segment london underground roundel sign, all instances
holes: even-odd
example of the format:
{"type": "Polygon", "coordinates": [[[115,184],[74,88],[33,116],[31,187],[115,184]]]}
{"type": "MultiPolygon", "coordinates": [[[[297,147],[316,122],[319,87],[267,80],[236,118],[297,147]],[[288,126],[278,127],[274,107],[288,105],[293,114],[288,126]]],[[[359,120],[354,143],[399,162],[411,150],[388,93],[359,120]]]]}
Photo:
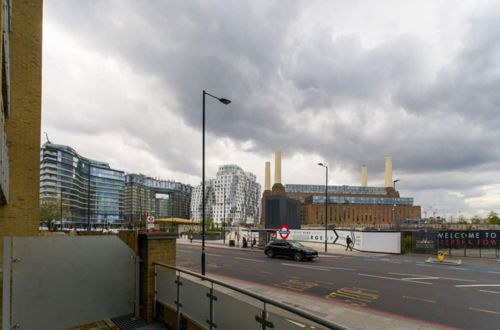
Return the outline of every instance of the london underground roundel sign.
{"type": "Polygon", "coordinates": [[[289,229],[287,225],[281,225],[278,232],[280,236],[283,240],[286,240],[288,237],[290,233],[289,229]]]}

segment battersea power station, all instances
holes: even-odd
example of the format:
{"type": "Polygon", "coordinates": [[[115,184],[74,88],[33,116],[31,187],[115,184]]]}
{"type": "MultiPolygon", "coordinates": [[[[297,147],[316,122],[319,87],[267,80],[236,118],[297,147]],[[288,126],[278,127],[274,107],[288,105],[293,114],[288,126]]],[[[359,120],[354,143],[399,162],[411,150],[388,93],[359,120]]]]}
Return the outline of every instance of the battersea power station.
{"type": "MultiPolygon", "coordinates": [[[[392,176],[392,157],[385,157],[385,187],[368,187],[368,170],[366,166],[361,167],[361,186],[328,186],[327,191],[328,200],[327,205],[327,223],[333,225],[355,227],[395,227],[407,219],[419,219],[421,215],[421,207],[413,205],[413,198],[401,197],[399,193],[395,188],[392,176]]],[[[261,215],[261,224],[266,228],[277,228],[282,224],[286,224],[293,229],[325,224],[325,185],[281,184],[281,151],[276,151],[275,158],[274,184],[271,188],[271,162],[265,162],[265,186],[261,203],[262,210],[261,215]]]]}

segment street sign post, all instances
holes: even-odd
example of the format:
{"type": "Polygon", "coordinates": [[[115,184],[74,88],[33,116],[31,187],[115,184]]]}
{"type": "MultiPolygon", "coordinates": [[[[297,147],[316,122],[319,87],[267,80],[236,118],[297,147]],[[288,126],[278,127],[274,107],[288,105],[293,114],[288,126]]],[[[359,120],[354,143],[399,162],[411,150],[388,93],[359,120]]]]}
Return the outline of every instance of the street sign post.
{"type": "Polygon", "coordinates": [[[154,216],[147,216],[146,221],[147,219],[147,229],[151,229],[154,228],[154,224],[155,220],[154,216]]]}

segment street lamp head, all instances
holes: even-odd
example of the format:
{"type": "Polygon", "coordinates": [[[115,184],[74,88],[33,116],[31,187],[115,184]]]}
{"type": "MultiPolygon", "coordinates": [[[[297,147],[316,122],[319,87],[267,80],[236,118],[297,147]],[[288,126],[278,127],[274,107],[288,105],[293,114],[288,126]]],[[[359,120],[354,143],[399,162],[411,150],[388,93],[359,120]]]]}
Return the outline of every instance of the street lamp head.
{"type": "Polygon", "coordinates": [[[318,163],[317,165],[321,166],[326,167],[326,164],[322,163],[318,163]]]}
{"type": "Polygon", "coordinates": [[[393,181],[395,183],[400,181],[400,179],[397,179],[393,181]]]}
{"type": "Polygon", "coordinates": [[[227,105],[231,103],[231,100],[223,98],[219,98],[219,101],[224,104],[227,105]]]}

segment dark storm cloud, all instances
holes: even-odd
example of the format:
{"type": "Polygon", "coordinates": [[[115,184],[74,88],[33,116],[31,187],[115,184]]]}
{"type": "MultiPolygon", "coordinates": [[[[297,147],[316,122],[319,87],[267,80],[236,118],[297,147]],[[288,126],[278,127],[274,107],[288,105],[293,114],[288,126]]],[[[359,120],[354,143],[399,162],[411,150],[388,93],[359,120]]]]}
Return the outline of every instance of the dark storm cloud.
{"type": "MultiPolygon", "coordinates": [[[[238,143],[253,142],[247,150],[262,155],[269,155],[274,150],[283,148],[285,158],[296,152],[320,154],[333,165],[357,171],[361,164],[369,165],[371,175],[381,177],[384,156],[392,155],[398,172],[414,178],[407,181],[415,190],[426,189],[417,182],[423,172],[438,176],[451,171],[458,177],[463,173],[487,166],[500,166],[499,130],[500,82],[500,6],[496,4],[486,6],[471,15],[466,32],[461,39],[462,48],[441,67],[436,68],[434,50],[426,41],[408,33],[396,35],[368,48],[357,33],[341,34],[325,22],[318,22],[318,29],[300,36],[295,34],[301,28],[296,25],[308,2],[279,1],[65,1],[50,2],[48,17],[61,28],[68,28],[79,41],[103,55],[119,58],[135,71],[159,78],[165,89],[174,95],[178,107],[167,109],[169,113],[180,116],[190,127],[201,128],[201,91],[205,89],[214,94],[232,99],[233,103],[227,107],[211,99],[207,100],[207,130],[217,137],[227,137],[238,143]]],[[[124,119],[115,123],[93,125],[92,131],[115,130],[133,135],[163,156],[168,166],[194,174],[199,172],[199,163],[186,158],[183,141],[177,141],[167,150],[153,132],[149,135],[124,119]]],[[[485,183],[482,177],[471,176],[463,185],[453,185],[460,180],[443,180],[442,184],[454,189],[464,189],[485,183]]],[[[428,181],[429,186],[440,184],[428,181]]],[[[168,114],[160,117],[168,121],[168,114]]]]}

